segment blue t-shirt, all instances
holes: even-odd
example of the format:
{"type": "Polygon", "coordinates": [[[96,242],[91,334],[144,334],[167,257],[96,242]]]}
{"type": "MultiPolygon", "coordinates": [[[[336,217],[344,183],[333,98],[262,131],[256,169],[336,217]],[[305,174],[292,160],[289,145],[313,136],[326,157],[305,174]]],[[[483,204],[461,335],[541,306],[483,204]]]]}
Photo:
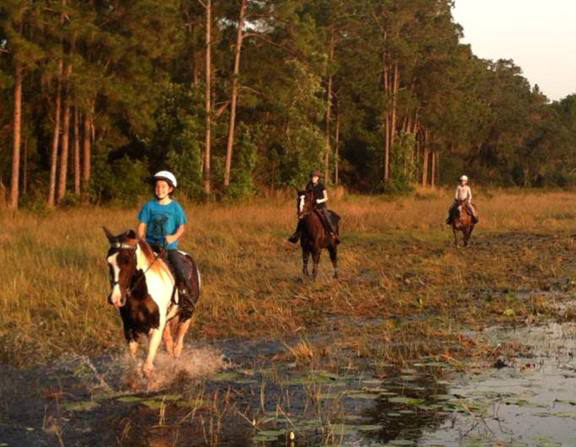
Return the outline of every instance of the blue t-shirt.
{"type": "Polygon", "coordinates": [[[143,206],[139,213],[138,220],[142,223],[147,224],[146,231],[146,241],[151,244],[155,244],[168,249],[177,249],[178,245],[178,240],[170,244],[166,244],[165,236],[174,234],[181,225],[186,224],[187,220],[182,206],[173,199],[169,204],[163,205],[159,204],[156,200],[151,200],[143,206]]]}

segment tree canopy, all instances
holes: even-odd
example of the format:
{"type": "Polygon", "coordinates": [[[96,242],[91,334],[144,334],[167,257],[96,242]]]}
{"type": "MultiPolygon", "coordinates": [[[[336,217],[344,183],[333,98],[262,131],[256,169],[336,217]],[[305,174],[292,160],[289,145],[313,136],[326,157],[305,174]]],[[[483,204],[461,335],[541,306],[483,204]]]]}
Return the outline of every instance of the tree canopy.
{"type": "Polygon", "coordinates": [[[12,206],[55,206],[85,201],[131,201],[144,191],[143,182],[154,170],[171,169],[179,176],[182,192],[191,199],[248,197],[263,188],[301,186],[311,169],[322,169],[327,183],[341,183],[351,190],[372,193],[408,190],[419,184],[424,186],[451,183],[462,172],[481,183],[508,186],[568,186],[576,183],[576,95],[551,103],[511,60],[482,60],[461,42],[462,29],[452,18],[452,0],[101,0],[4,0],[0,6],[0,200],[12,206]]]}

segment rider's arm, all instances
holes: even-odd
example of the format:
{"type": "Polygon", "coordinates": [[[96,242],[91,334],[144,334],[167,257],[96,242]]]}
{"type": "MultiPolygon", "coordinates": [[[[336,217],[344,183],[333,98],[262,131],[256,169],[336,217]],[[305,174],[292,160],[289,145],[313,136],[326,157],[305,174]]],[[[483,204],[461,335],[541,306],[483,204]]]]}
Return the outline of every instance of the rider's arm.
{"type": "Polygon", "coordinates": [[[469,204],[470,203],[472,202],[472,194],[471,189],[472,188],[468,187],[468,196],[467,200],[469,204]]]}
{"type": "Polygon", "coordinates": [[[137,233],[139,238],[141,239],[145,239],[146,233],[147,224],[143,222],[140,222],[137,228],[137,233]]]}
{"type": "Polygon", "coordinates": [[[167,243],[170,244],[178,240],[184,234],[185,230],[185,225],[181,224],[178,228],[175,233],[171,235],[167,235],[165,238],[167,243]]]}
{"type": "Polygon", "coordinates": [[[317,199],[316,202],[317,204],[321,204],[327,202],[328,200],[327,192],[324,188],[323,195],[324,196],[320,199],[317,199]]]}

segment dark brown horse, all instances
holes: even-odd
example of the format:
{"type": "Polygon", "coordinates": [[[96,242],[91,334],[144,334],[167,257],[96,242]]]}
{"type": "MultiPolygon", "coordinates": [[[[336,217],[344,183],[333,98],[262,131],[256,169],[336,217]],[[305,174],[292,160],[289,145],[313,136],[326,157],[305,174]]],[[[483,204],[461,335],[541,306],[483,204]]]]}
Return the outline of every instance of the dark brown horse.
{"type": "Polygon", "coordinates": [[[465,201],[460,200],[457,205],[451,209],[450,220],[454,236],[454,242],[456,247],[458,247],[458,241],[457,232],[460,231],[463,233],[463,246],[467,246],[475,225],[471,212],[466,205],[465,201]]]}
{"type": "Polygon", "coordinates": [[[301,227],[301,236],[300,240],[302,249],[303,263],[303,274],[309,277],[308,264],[310,255],[312,255],[314,265],[312,273],[313,278],[316,279],[318,272],[318,267],[322,249],[328,249],[334,270],[334,278],[338,278],[337,253],[337,247],[320,215],[315,209],[314,193],[311,191],[305,192],[300,190],[297,197],[297,209],[301,227]]]}

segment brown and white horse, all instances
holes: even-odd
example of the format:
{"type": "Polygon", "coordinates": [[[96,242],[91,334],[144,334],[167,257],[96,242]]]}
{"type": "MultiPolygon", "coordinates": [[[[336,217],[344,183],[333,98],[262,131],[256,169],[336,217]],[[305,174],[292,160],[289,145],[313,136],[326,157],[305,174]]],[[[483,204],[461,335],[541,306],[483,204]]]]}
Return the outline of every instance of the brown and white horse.
{"type": "Polygon", "coordinates": [[[312,255],[313,261],[313,269],[312,275],[315,280],[318,272],[321,250],[326,248],[329,252],[334,271],[333,277],[338,278],[337,251],[337,246],[326,228],[321,216],[315,209],[314,193],[311,191],[299,191],[297,195],[297,210],[301,232],[300,242],[301,242],[303,262],[303,275],[309,276],[308,263],[310,255],[312,255]]]}
{"type": "MultiPolygon", "coordinates": [[[[154,360],[163,337],[168,351],[175,358],[179,357],[183,348],[184,337],[189,328],[191,320],[189,318],[183,321],[179,316],[178,293],[175,289],[175,280],[166,262],[153,252],[149,244],[138,238],[135,232],[130,230],[116,237],[107,228],[103,229],[110,243],[106,259],[110,270],[111,291],[108,301],[119,309],[123,324],[125,337],[128,343],[131,357],[137,363],[138,338],[142,335],[148,336],[148,351],[141,371],[150,380],[154,366],[154,360]]],[[[194,264],[194,268],[199,294],[200,286],[200,275],[194,264]]]]}

